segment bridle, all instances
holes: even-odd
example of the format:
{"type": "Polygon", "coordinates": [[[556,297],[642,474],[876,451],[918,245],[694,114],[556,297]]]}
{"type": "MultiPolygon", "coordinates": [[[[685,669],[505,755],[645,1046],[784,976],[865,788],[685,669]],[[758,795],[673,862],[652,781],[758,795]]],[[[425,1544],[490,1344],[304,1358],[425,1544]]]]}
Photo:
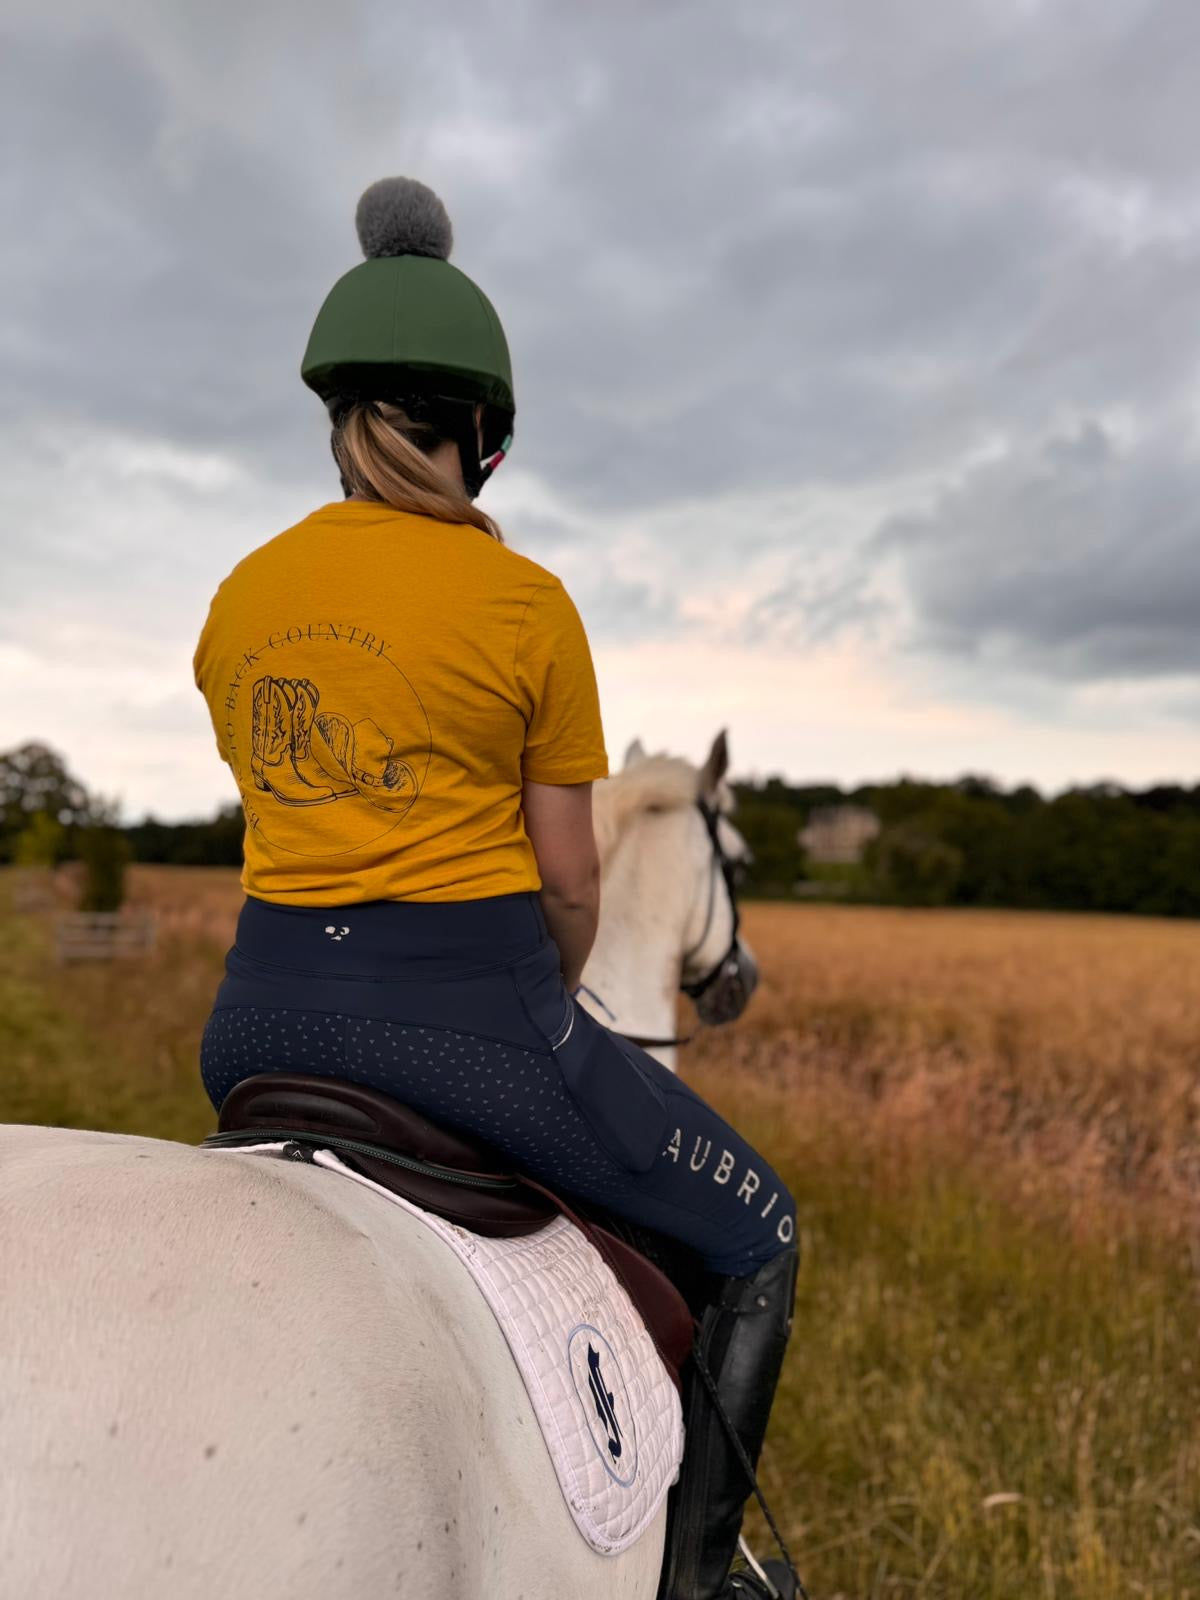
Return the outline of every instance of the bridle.
{"type": "MultiPolygon", "coordinates": [[[[695,802],[705,826],[712,848],[712,860],[708,883],[708,896],[704,925],[699,937],[683,955],[681,964],[684,969],[690,958],[703,948],[710,932],[716,912],[718,875],[724,885],[732,922],[729,945],[719,961],[702,977],[690,983],[680,982],[680,991],[695,1002],[721,985],[742,985],[739,954],[740,912],[736,894],[738,863],[726,853],[720,838],[720,812],[701,797],[695,802]]],[[[660,1038],[622,1033],[614,1029],[624,1040],[643,1048],[664,1048],[685,1045],[695,1037],[695,1031],[683,1037],[660,1038]]]]}
{"type": "MultiPolygon", "coordinates": [[[[720,839],[720,813],[703,799],[698,799],[696,804],[704,823],[713,849],[713,865],[718,869],[725,887],[732,921],[730,940],[725,953],[708,973],[693,983],[680,983],[680,991],[695,1001],[712,988],[737,958],[740,915],[736,891],[737,864],[725,851],[720,839]]],[[[716,907],[716,872],[710,872],[708,901],[704,926],[699,938],[682,957],[683,966],[702,948],[711,929],[716,907]]]]}

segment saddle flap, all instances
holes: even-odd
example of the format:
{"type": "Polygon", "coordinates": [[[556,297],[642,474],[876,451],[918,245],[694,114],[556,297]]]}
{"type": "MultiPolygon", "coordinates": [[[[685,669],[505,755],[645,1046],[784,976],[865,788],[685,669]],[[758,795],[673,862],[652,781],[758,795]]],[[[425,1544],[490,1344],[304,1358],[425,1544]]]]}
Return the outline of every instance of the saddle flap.
{"type": "Polygon", "coordinates": [[[578,1216],[561,1196],[524,1175],[514,1173],[498,1150],[434,1123],[391,1096],[346,1080],[285,1073],[262,1073],[241,1081],[228,1095],[220,1108],[217,1140],[241,1134],[283,1139],[302,1134],[306,1144],[320,1143],[322,1135],[344,1163],[417,1206],[468,1230],[492,1237],[513,1237],[538,1231],[559,1212],[566,1216],[592,1241],[637,1308],[676,1386],[692,1347],[694,1323],[684,1298],[662,1271],[634,1247],[597,1224],[578,1216]]]}
{"type": "Polygon", "coordinates": [[[666,1274],[639,1249],[598,1223],[580,1215],[560,1196],[527,1177],[525,1182],[538,1193],[550,1200],[589,1240],[600,1254],[637,1309],[655,1346],[677,1389],[682,1386],[682,1369],[691,1354],[697,1326],[684,1296],[666,1274]]]}
{"type": "Polygon", "coordinates": [[[676,1385],[680,1386],[682,1369],[692,1352],[695,1334],[695,1323],[684,1297],[660,1269],[635,1247],[596,1224],[587,1224],[587,1232],[642,1316],[647,1329],[676,1385]]]}

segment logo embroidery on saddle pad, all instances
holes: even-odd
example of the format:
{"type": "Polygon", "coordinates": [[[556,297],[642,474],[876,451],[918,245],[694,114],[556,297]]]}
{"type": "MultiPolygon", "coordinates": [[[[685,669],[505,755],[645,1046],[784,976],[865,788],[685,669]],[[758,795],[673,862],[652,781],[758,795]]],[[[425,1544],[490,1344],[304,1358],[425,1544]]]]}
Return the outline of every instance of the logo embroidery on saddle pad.
{"type": "Polygon", "coordinates": [[[573,1330],[568,1341],[568,1359],[575,1388],[595,1448],[611,1477],[623,1487],[631,1486],[637,1476],[638,1456],[632,1409],[618,1356],[599,1330],[588,1324],[582,1324],[573,1330]]]}

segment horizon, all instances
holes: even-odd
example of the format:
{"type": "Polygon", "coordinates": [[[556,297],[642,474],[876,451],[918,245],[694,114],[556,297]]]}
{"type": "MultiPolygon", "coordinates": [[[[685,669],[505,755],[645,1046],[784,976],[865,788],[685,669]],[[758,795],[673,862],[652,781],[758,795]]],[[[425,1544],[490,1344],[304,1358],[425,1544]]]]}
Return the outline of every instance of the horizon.
{"type": "MultiPolygon", "coordinates": [[[[890,777],[869,779],[856,783],[842,783],[830,778],[796,779],[781,773],[745,774],[730,770],[729,782],[733,787],[746,786],[762,790],[776,781],[792,792],[831,789],[847,796],[856,796],[873,789],[886,790],[908,784],[918,788],[953,789],[976,783],[986,786],[1002,798],[1030,789],[1044,802],[1049,803],[1071,793],[1102,793],[1107,789],[1135,799],[1160,789],[1200,792],[1200,778],[1192,783],[1154,783],[1133,787],[1108,778],[1051,790],[1032,784],[1002,784],[982,773],[964,772],[953,778],[936,778],[911,772],[902,772],[890,777]]],[[[240,810],[240,799],[235,795],[230,799],[219,801],[209,814],[168,817],[148,811],[139,817],[120,815],[118,825],[123,828],[138,827],[152,822],[170,826],[204,825],[213,821],[221,812],[240,810]]]]}

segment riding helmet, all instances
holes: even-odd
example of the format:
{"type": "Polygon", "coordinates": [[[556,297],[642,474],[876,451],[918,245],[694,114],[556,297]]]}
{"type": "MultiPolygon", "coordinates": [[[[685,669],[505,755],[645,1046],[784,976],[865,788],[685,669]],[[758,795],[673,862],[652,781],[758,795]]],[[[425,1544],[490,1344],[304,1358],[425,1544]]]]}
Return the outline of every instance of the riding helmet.
{"type": "Polygon", "coordinates": [[[515,410],[510,358],[506,338],[494,307],[474,282],[448,260],[454,236],[443,202],[425,184],[398,176],[373,183],[359,199],[355,222],[365,260],[343,275],[328,294],[316,318],[301,365],[302,380],[324,400],[334,420],[347,403],[357,400],[422,401],[459,445],[466,487],[472,499],[506,453],[511,442],[515,410]],[[476,403],[483,406],[481,463],[473,415],[476,403]]]}

